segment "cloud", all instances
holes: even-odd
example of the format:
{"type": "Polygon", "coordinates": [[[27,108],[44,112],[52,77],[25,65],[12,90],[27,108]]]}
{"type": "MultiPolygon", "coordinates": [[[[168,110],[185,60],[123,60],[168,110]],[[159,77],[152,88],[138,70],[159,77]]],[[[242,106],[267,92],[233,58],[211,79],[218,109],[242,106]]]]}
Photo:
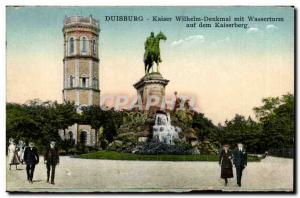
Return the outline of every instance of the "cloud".
{"type": "Polygon", "coordinates": [[[218,47],[222,44],[227,44],[231,41],[230,37],[226,36],[228,37],[222,39],[216,40],[211,43],[212,46],[217,47],[218,47]]]}
{"type": "Polygon", "coordinates": [[[247,32],[248,33],[254,33],[259,31],[259,29],[257,28],[252,27],[248,29],[247,32]]]}
{"type": "Polygon", "coordinates": [[[266,26],[266,30],[274,30],[278,29],[278,27],[272,24],[270,24],[266,26]]]}
{"type": "Polygon", "coordinates": [[[216,41],[216,43],[226,43],[230,41],[230,38],[229,37],[225,37],[227,38],[216,41]]]}
{"type": "Polygon", "coordinates": [[[178,45],[184,42],[184,40],[182,39],[175,41],[170,44],[174,46],[177,45],[178,45]]]}
{"type": "Polygon", "coordinates": [[[172,42],[171,45],[173,46],[180,45],[184,43],[191,42],[198,42],[203,43],[205,41],[205,37],[202,35],[191,35],[193,36],[189,36],[183,39],[180,39],[172,42]]]}

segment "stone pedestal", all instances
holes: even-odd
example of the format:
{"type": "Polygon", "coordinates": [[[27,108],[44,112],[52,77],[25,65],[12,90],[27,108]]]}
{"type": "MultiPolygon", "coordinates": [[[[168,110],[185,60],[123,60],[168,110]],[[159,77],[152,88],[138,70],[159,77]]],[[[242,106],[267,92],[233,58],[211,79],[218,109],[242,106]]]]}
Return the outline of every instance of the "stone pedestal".
{"type": "Polygon", "coordinates": [[[149,99],[149,96],[153,96],[152,95],[156,96],[160,98],[160,101],[158,105],[155,106],[160,107],[162,101],[165,95],[165,88],[169,82],[169,80],[163,78],[161,74],[157,72],[153,72],[147,74],[141,79],[133,85],[134,87],[137,91],[138,96],[140,96],[142,100],[144,108],[147,103],[147,99],[149,99]]]}

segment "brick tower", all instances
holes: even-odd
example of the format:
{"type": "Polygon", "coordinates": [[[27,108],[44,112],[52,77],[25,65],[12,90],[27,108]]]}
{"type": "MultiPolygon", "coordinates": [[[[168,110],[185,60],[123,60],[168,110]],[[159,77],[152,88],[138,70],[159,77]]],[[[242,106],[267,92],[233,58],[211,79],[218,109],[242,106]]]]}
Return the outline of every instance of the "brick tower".
{"type": "MultiPolygon", "coordinates": [[[[99,26],[99,22],[91,17],[93,16],[88,17],[78,16],[72,16],[68,17],[65,17],[62,32],[63,30],[64,42],[63,77],[63,102],[74,102],[77,107],[77,111],[80,112],[80,108],[84,106],[96,105],[100,106],[99,72],[98,42],[100,29],[99,26]]],[[[84,125],[76,123],[64,130],[59,130],[59,134],[62,140],[74,140],[75,144],[80,144],[90,146],[98,146],[98,131],[89,125],[84,125]]]]}
{"type": "Polygon", "coordinates": [[[63,102],[70,101],[74,102],[79,107],[93,105],[100,105],[99,75],[98,43],[100,30],[98,21],[92,18],[92,16],[89,17],[75,16],[65,17],[63,29],[64,41],[64,57],[63,61],[64,65],[63,98],[63,102]]]}

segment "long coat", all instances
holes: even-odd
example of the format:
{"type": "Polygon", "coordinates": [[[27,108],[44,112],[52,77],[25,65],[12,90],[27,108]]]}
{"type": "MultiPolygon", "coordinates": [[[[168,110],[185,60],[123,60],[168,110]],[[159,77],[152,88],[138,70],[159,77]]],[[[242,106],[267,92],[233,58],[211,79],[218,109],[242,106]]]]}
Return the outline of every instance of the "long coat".
{"type": "Polygon", "coordinates": [[[26,147],[24,154],[24,160],[26,164],[30,165],[34,165],[39,163],[39,157],[38,153],[37,148],[33,147],[34,148],[26,147]]]}
{"type": "Polygon", "coordinates": [[[237,149],[234,152],[234,161],[233,161],[235,166],[237,167],[235,168],[239,168],[243,169],[247,164],[247,153],[245,149],[241,149],[243,150],[241,151],[237,149]]]}
{"type": "Polygon", "coordinates": [[[57,165],[59,162],[59,154],[57,148],[52,148],[54,149],[48,148],[47,149],[44,156],[44,160],[47,161],[47,164],[52,165],[57,165]]]}
{"type": "Polygon", "coordinates": [[[232,162],[233,161],[231,161],[233,157],[231,151],[227,150],[227,152],[224,151],[226,150],[222,150],[219,156],[219,163],[221,166],[221,178],[231,178],[233,177],[232,162]]]}
{"type": "Polygon", "coordinates": [[[17,153],[16,145],[14,144],[10,144],[8,148],[8,160],[10,165],[18,165],[20,163],[17,153]]]}

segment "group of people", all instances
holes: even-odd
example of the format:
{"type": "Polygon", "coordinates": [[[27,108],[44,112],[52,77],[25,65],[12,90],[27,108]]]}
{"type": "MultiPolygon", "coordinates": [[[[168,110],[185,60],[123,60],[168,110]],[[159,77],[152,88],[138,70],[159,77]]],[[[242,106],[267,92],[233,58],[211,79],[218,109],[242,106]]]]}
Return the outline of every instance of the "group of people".
{"type": "MultiPolygon", "coordinates": [[[[225,180],[225,186],[229,185],[228,184],[228,179],[233,177],[233,166],[235,166],[236,170],[237,185],[241,186],[242,173],[244,169],[247,165],[247,153],[244,148],[242,143],[238,143],[235,150],[231,151],[228,144],[224,144],[219,156],[219,164],[221,167],[221,178],[225,180]]],[[[24,141],[20,140],[17,146],[12,138],[9,141],[9,145],[8,150],[9,170],[11,170],[11,165],[16,165],[16,170],[18,164],[26,164],[27,179],[29,183],[33,183],[33,178],[35,167],[39,162],[39,156],[38,151],[33,142],[29,142],[27,147],[24,141]]],[[[55,184],[54,182],[56,165],[60,164],[59,163],[59,154],[55,142],[51,141],[49,146],[46,150],[44,157],[44,163],[46,164],[47,172],[47,183],[55,184]]]]}
{"type": "MultiPolygon", "coordinates": [[[[16,169],[17,169],[17,165],[26,163],[26,167],[27,179],[29,183],[33,183],[33,179],[35,167],[39,162],[39,157],[38,150],[35,146],[33,142],[29,142],[28,146],[26,146],[25,142],[21,140],[20,140],[18,145],[14,144],[14,139],[10,138],[9,141],[8,152],[9,170],[11,170],[11,165],[16,165],[16,169]]],[[[51,141],[49,146],[46,150],[46,151],[44,155],[44,163],[46,164],[47,172],[47,183],[50,183],[54,185],[55,171],[56,165],[60,164],[59,163],[59,154],[56,145],[55,141],[51,141]],[[51,172],[51,176],[50,178],[50,174],[51,172]]]]}
{"type": "Polygon", "coordinates": [[[235,166],[236,170],[237,185],[241,188],[241,183],[242,173],[245,168],[246,168],[247,164],[247,153],[245,149],[244,148],[242,143],[238,143],[236,149],[232,151],[229,149],[229,145],[228,144],[224,144],[222,151],[220,152],[219,159],[219,164],[221,167],[221,178],[225,180],[225,186],[229,185],[228,184],[228,178],[233,178],[233,166],[235,166]]]}
{"type": "Polygon", "coordinates": [[[14,165],[16,166],[16,170],[17,170],[17,166],[21,163],[23,163],[24,156],[23,156],[25,148],[25,143],[21,140],[20,140],[18,145],[17,146],[14,142],[14,139],[10,138],[9,141],[8,153],[9,161],[9,168],[11,171],[11,166],[14,165]]]}

